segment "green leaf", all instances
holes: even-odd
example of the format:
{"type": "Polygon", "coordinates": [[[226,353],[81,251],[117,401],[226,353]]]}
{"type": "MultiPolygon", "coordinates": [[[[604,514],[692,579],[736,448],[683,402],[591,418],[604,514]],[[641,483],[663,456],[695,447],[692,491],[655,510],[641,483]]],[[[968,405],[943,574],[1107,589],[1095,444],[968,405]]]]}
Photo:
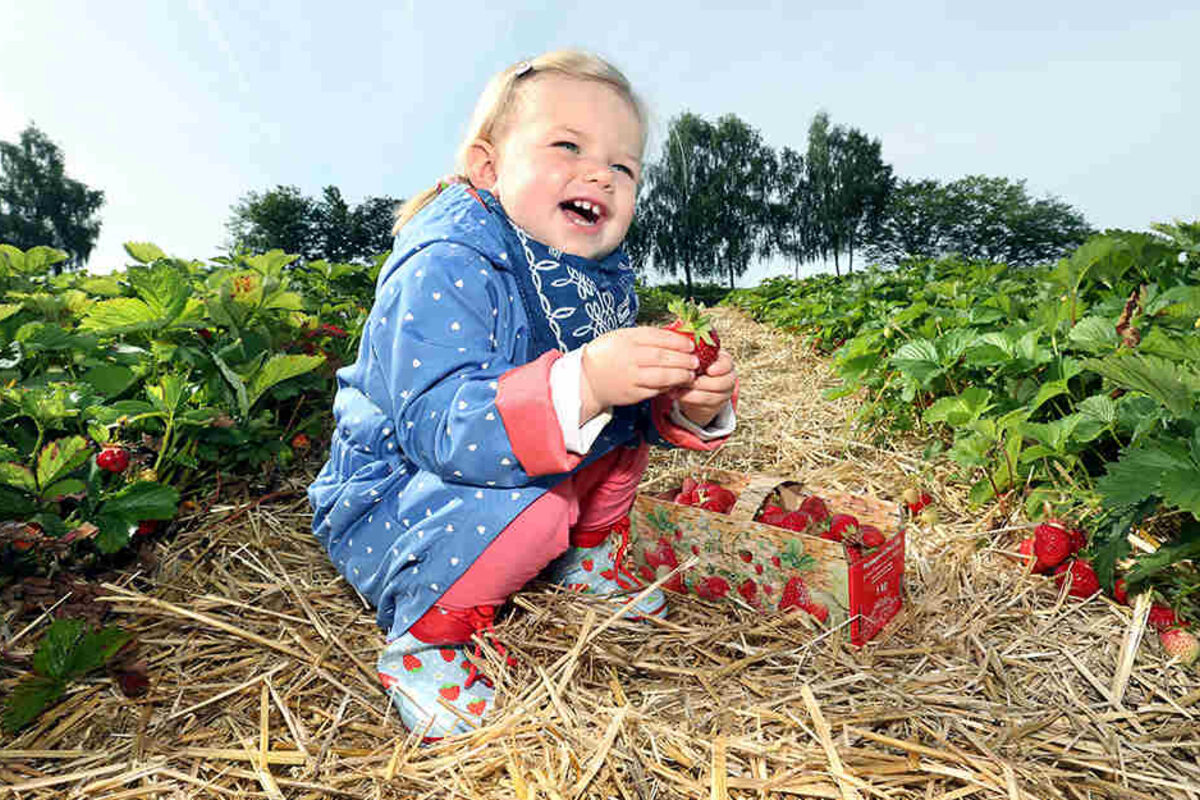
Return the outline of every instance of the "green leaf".
{"type": "Polygon", "coordinates": [[[157,410],[161,412],[169,418],[174,416],[185,398],[185,392],[187,388],[186,376],[174,374],[168,374],[163,376],[158,386],[146,386],[146,393],[157,410]]]}
{"type": "Polygon", "coordinates": [[[1117,415],[1116,406],[1110,397],[1103,394],[1088,397],[1079,403],[1076,407],[1077,412],[1086,417],[1094,420],[1107,426],[1112,424],[1116,421],[1117,415]]]}
{"type": "Polygon", "coordinates": [[[31,498],[29,494],[11,486],[0,483],[0,520],[21,520],[26,519],[37,510],[38,506],[31,498]]]}
{"type": "Polygon", "coordinates": [[[253,375],[248,388],[248,408],[252,408],[267,390],[285,380],[307,373],[324,363],[324,357],[318,356],[275,354],[253,375]]]}
{"type": "Polygon", "coordinates": [[[93,276],[82,280],[78,285],[81,289],[91,295],[106,297],[119,297],[124,293],[119,281],[114,276],[93,276]]]}
{"type": "Polygon", "coordinates": [[[238,404],[239,416],[244,419],[248,415],[250,405],[245,383],[239,375],[227,365],[222,357],[216,353],[212,353],[212,357],[222,375],[234,390],[238,404]]]}
{"type": "Polygon", "coordinates": [[[926,422],[944,422],[954,427],[958,427],[979,419],[990,407],[991,391],[980,387],[970,387],[958,396],[940,398],[925,410],[923,417],[926,422]]]}
{"type": "Polygon", "coordinates": [[[136,374],[129,368],[117,365],[104,365],[91,368],[82,377],[83,381],[94,387],[98,393],[106,397],[116,397],[129,388],[137,379],[136,374]]]}
{"type": "Polygon", "coordinates": [[[1069,394],[1069,388],[1066,380],[1054,380],[1042,384],[1034,400],[1029,407],[1029,411],[1034,412],[1049,400],[1060,395],[1069,394]]]}
{"type": "Polygon", "coordinates": [[[158,262],[149,267],[141,267],[131,268],[128,272],[128,278],[135,291],[159,321],[165,324],[175,319],[181,314],[192,291],[186,275],[179,267],[163,262],[158,262]]]}
{"type": "Polygon", "coordinates": [[[117,515],[135,523],[144,520],[168,520],[173,518],[176,512],[179,500],[179,492],[172,487],[149,481],[138,481],[127,486],[109,499],[102,507],[103,513],[117,515]]]}
{"type": "Polygon", "coordinates": [[[124,247],[130,257],[143,264],[147,264],[157,260],[167,258],[166,254],[155,244],[146,242],[125,242],[124,247]]]}
{"type": "Polygon", "coordinates": [[[1112,508],[1135,505],[1160,494],[1160,486],[1163,476],[1169,472],[1187,469],[1188,461],[1153,447],[1138,447],[1125,450],[1117,462],[1111,462],[1106,465],[1106,474],[1097,480],[1096,487],[1103,497],[1105,507],[1112,508]]]}
{"type": "Polygon", "coordinates": [[[1183,541],[1165,544],[1153,553],[1139,556],[1136,560],[1134,567],[1127,573],[1127,582],[1132,583],[1140,583],[1177,564],[1200,557],[1200,535],[1197,535],[1197,527],[1194,521],[1191,526],[1185,525],[1183,533],[1185,537],[1183,541]]]}
{"type": "Polygon", "coordinates": [[[84,481],[76,478],[68,478],[56,482],[42,490],[41,497],[46,500],[52,500],[56,497],[67,495],[75,494],[86,490],[86,485],[84,481]]]}
{"type": "Polygon", "coordinates": [[[1084,317],[1069,332],[1068,339],[1072,344],[1086,351],[1097,354],[1113,351],[1119,346],[1120,340],[1113,322],[1107,318],[1099,317],[1084,317]]]}
{"type": "Polygon", "coordinates": [[[68,668],[68,678],[82,677],[103,665],[132,638],[131,634],[115,627],[107,627],[97,631],[89,631],[82,638],[72,652],[68,668]]]}
{"type": "Polygon", "coordinates": [[[38,675],[61,680],[67,679],[74,648],[85,631],[85,623],[82,619],[56,619],[47,629],[40,642],[33,661],[34,670],[38,675]]]}
{"type": "Polygon", "coordinates": [[[102,553],[109,554],[118,552],[128,544],[136,527],[136,522],[120,515],[101,513],[91,521],[100,529],[95,539],[98,548],[102,553]]]}
{"type": "Polygon", "coordinates": [[[19,488],[32,493],[37,492],[37,483],[33,473],[28,467],[12,462],[2,462],[0,466],[0,483],[19,488]]]}
{"type": "Polygon", "coordinates": [[[15,733],[30,723],[65,692],[67,682],[44,676],[30,676],[18,682],[5,699],[3,726],[7,733],[15,733]]]}
{"type": "Polygon", "coordinates": [[[7,319],[22,310],[23,306],[19,304],[0,304],[0,321],[7,319]]]}
{"type": "Polygon", "coordinates": [[[1126,353],[1110,356],[1102,360],[1090,359],[1085,362],[1085,366],[1100,374],[1119,386],[1146,394],[1160,403],[1176,416],[1187,416],[1194,406],[1193,392],[1185,381],[1180,367],[1160,357],[1126,353]]]}
{"type": "Polygon", "coordinates": [[[79,329],[83,331],[92,331],[105,334],[114,334],[154,328],[158,323],[158,318],[151,308],[142,300],[134,298],[117,298],[96,303],[88,312],[80,324],[79,329]]]}
{"type": "Polygon", "coordinates": [[[1160,489],[1165,502],[1190,513],[1196,518],[1200,518],[1200,466],[1190,459],[1188,464],[1165,471],[1160,480],[1160,489]]]}
{"type": "Polygon", "coordinates": [[[73,436],[49,442],[39,454],[37,465],[37,485],[43,487],[47,487],[87,461],[92,451],[83,436],[73,436]]]}
{"type": "Polygon", "coordinates": [[[1181,362],[1200,363],[1200,337],[1192,333],[1181,335],[1167,332],[1160,328],[1152,328],[1139,345],[1139,351],[1146,354],[1156,355],[1175,362],[1181,362]]]}
{"type": "Polygon", "coordinates": [[[933,342],[926,339],[916,339],[902,345],[893,355],[891,359],[892,363],[897,369],[919,381],[924,387],[929,379],[939,374],[942,370],[937,349],[933,342]]]}

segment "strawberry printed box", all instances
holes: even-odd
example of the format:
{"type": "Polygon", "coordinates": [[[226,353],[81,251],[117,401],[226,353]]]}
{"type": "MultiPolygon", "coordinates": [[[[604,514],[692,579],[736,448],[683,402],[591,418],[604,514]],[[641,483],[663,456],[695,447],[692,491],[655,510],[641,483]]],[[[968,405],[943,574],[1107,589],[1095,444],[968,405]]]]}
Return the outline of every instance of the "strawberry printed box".
{"type": "Polygon", "coordinates": [[[737,598],[756,608],[773,611],[803,610],[827,628],[847,623],[852,644],[861,646],[878,634],[902,607],[905,536],[899,505],[869,496],[818,490],[795,481],[772,476],[709,469],[681,478],[672,490],[656,494],[639,493],[630,512],[632,568],[645,580],[655,580],[696,555],[698,564],[669,578],[663,588],[708,599],[737,598]]]}

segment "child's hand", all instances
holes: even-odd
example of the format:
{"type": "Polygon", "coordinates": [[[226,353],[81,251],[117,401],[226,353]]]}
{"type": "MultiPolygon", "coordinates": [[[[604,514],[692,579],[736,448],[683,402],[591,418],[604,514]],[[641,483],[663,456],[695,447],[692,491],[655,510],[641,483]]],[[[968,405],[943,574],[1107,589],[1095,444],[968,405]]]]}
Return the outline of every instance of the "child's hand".
{"type": "Polygon", "coordinates": [[[608,407],[631,405],[673,389],[687,386],[694,380],[698,359],[692,353],[694,345],[690,340],[671,331],[652,327],[637,327],[614,330],[584,345],[582,357],[581,403],[581,422],[588,420],[608,407]]]}
{"type": "Polygon", "coordinates": [[[717,359],[709,368],[706,374],[698,376],[690,386],[674,394],[680,410],[690,421],[701,427],[707,426],[721,410],[732,396],[736,382],[736,373],[732,357],[723,348],[718,354],[717,359]]]}

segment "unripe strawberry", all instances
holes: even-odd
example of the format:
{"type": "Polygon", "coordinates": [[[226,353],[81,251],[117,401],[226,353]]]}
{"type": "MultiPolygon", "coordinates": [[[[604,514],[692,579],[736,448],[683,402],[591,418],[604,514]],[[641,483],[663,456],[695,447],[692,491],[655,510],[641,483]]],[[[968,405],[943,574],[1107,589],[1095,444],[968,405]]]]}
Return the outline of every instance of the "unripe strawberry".
{"type": "Polygon", "coordinates": [[[1076,559],[1061,565],[1055,570],[1056,582],[1061,587],[1069,572],[1071,579],[1071,584],[1067,595],[1083,599],[1092,596],[1100,587],[1099,582],[1090,562],[1080,559],[1076,559]]]}
{"type": "Polygon", "coordinates": [[[1200,642],[1194,634],[1184,628],[1172,628],[1158,632],[1160,641],[1167,653],[1172,657],[1178,660],[1180,664],[1187,666],[1194,664],[1200,654],[1200,642]]]}
{"type": "Polygon", "coordinates": [[[122,447],[109,445],[104,447],[96,457],[96,463],[99,468],[114,473],[119,473],[124,471],[128,466],[130,459],[129,453],[122,447]]]}
{"type": "Polygon", "coordinates": [[[1066,529],[1053,520],[1036,526],[1034,533],[1035,544],[1034,551],[1039,561],[1050,567],[1056,567],[1064,561],[1070,553],[1070,540],[1066,529]]]}

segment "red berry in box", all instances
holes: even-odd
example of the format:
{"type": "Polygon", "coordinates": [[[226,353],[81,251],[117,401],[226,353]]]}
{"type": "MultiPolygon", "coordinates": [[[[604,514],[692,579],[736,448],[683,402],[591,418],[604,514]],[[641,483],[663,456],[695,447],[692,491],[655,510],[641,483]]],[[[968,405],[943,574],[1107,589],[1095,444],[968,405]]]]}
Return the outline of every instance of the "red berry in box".
{"type": "Polygon", "coordinates": [[[814,495],[808,497],[801,503],[800,510],[807,514],[815,521],[819,522],[829,518],[830,514],[824,499],[814,495]]]}
{"type": "Polygon", "coordinates": [[[731,490],[714,483],[700,484],[696,491],[699,507],[718,513],[728,513],[735,504],[737,497],[731,490]]]}
{"type": "Polygon", "coordinates": [[[806,513],[798,510],[786,513],[778,525],[791,531],[803,532],[807,530],[812,521],[810,516],[806,513]]]}
{"type": "Polygon", "coordinates": [[[1039,561],[1049,567],[1055,567],[1062,563],[1070,554],[1070,539],[1066,529],[1054,520],[1037,525],[1034,532],[1034,551],[1039,561]]]}
{"type": "Polygon", "coordinates": [[[852,515],[848,514],[834,514],[830,520],[829,534],[834,537],[836,541],[841,541],[848,537],[855,537],[859,534],[860,526],[858,519],[852,515]]]}
{"type": "Polygon", "coordinates": [[[766,505],[759,513],[755,520],[766,524],[779,526],[788,513],[783,508],[773,505],[766,505]]]}
{"type": "Polygon", "coordinates": [[[870,548],[882,547],[886,540],[883,533],[875,526],[867,524],[861,527],[860,532],[863,546],[870,548]]]}
{"type": "Polygon", "coordinates": [[[1067,595],[1079,598],[1088,598],[1100,589],[1099,581],[1089,561],[1079,559],[1075,559],[1059,566],[1055,571],[1056,581],[1060,588],[1069,572],[1071,579],[1071,584],[1067,595]]]}
{"type": "Polygon", "coordinates": [[[105,446],[96,457],[96,463],[99,468],[114,473],[119,473],[124,471],[128,466],[130,459],[129,453],[124,448],[117,446],[105,446]]]}
{"type": "Polygon", "coordinates": [[[702,314],[697,306],[689,301],[675,300],[668,305],[669,310],[676,315],[676,319],[665,327],[687,337],[693,341],[695,346],[694,353],[699,361],[697,375],[703,375],[716,360],[720,349],[720,339],[711,326],[710,317],[702,314]]]}

